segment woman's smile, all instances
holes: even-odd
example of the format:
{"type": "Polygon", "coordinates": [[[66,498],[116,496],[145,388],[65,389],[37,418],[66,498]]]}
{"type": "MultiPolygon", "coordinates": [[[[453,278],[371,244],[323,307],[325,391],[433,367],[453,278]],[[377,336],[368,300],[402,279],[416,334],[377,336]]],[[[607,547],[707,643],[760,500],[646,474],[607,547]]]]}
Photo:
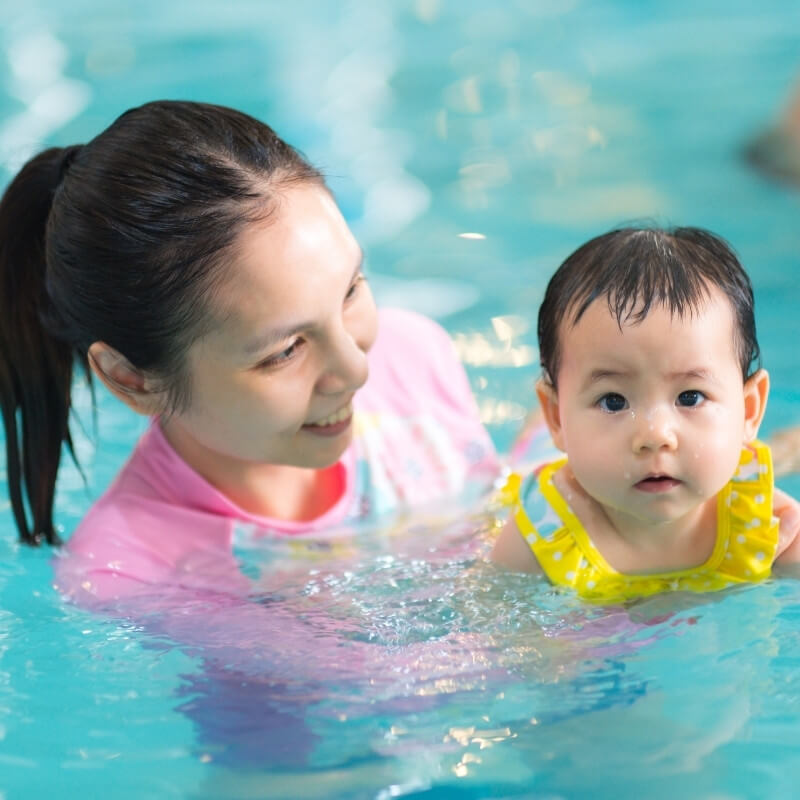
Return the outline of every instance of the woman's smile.
{"type": "Polygon", "coordinates": [[[337,411],[314,423],[307,423],[302,426],[303,430],[321,436],[336,436],[348,429],[352,419],[353,410],[352,405],[352,401],[347,401],[349,402],[337,411]]]}

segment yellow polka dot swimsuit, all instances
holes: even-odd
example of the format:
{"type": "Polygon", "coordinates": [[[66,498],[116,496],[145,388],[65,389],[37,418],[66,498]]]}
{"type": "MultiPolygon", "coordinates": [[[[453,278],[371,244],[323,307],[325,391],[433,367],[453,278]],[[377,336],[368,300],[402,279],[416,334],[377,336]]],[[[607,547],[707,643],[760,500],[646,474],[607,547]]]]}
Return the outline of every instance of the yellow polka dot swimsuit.
{"type": "Polygon", "coordinates": [[[755,441],[743,449],[736,474],[718,495],[716,540],[712,554],[703,564],[693,568],[654,574],[622,574],[610,566],[593,544],[589,535],[553,483],[553,475],[567,463],[565,459],[549,464],[523,481],[512,476],[508,487],[516,498],[512,513],[521,534],[525,538],[544,572],[553,584],[573,588],[581,597],[598,602],[618,602],[672,590],[705,592],[718,590],[737,583],[760,581],[769,576],[777,551],[779,521],[772,515],[774,478],[769,448],[760,442],[755,441]]]}

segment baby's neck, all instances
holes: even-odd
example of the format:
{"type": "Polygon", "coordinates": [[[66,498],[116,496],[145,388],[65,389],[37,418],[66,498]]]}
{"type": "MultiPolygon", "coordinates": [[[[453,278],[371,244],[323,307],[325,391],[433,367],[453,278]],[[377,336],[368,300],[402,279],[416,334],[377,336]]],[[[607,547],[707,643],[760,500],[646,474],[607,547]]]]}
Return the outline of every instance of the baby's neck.
{"type": "Polygon", "coordinates": [[[554,475],[555,484],[587,531],[594,545],[606,561],[616,570],[625,574],[667,572],[693,568],[706,562],[713,552],[716,541],[717,515],[717,502],[715,497],[701,503],[689,513],[678,519],[658,524],[651,524],[602,505],[586,493],[576,481],[568,466],[554,475]]]}

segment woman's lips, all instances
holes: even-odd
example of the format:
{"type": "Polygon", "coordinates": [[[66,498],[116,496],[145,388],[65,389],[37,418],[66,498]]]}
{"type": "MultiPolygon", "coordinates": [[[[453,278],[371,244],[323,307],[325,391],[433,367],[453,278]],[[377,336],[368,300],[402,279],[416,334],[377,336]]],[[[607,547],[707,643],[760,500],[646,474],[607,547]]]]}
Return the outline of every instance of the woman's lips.
{"type": "Polygon", "coordinates": [[[647,493],[660,493],[667,492],[680,484],[682,482],[669,476],[664,475],[662,476],[650,476],[636,483],[635,488],[640,491],[647,493]]]}
{"type": "Polygon", "coordinates": [[[337,411],[318,422],[306,424],[302,426],[303,430],[318,436],[329,437],[337,436],[346,430],[351,424],[353,411],[351,402],[347,404],[337,411]]]}

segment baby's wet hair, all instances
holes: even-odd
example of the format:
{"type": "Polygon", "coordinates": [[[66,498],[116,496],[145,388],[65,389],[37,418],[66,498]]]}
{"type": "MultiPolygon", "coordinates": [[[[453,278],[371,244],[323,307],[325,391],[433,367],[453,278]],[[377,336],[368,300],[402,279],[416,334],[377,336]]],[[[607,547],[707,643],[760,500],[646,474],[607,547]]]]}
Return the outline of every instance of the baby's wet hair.
{"type": "Polygon", "coordinates": [[[734,346],[745,380],[760,367],[760,352],[756,334],[752,285],[731,246],[720,237],[706,230],[693,227],[658,228],[654,227],[628,227],[613,230],[588,241],[571,254],[560,266],[549,282],[538,316],[538,335],[541,365],[546,379],[556,388],[560,363],[560,333],[564,324],[575,326],[592,302],[602,298],[607,302],[609,311],[619,324],[637,324],[645,319],[654,305],[660,305],[679,317],[698,312],[709,298],[709,287],[717,287],[730,301],[734,317],[734,346]]]}

